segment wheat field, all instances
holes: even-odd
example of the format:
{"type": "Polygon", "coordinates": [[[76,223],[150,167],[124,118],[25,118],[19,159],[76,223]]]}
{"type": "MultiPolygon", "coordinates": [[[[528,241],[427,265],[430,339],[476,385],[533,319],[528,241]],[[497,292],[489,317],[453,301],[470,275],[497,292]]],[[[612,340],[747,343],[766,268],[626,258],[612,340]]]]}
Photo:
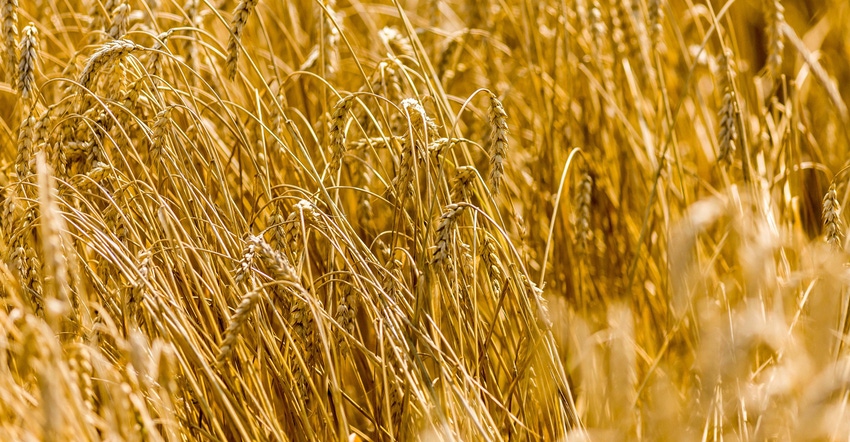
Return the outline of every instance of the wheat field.
{"type": "Polygon", "coordinates": [[[520,0],[0,0],[0,147],[0,441],[630,441],[850,441],[850,272],[843,211],[849,195],[850,4],[842,0],[520,0]]]}

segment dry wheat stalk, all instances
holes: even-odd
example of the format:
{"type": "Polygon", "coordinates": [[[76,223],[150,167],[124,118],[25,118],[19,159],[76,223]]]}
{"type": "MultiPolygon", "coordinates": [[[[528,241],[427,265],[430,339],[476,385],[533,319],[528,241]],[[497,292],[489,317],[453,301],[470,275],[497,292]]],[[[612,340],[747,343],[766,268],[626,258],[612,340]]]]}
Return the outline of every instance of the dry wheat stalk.
{"type": "Polygon", "coordinates": [[[23,29],[23,37],[20,43],[20,60],[18,70],[18,77],[17,86],[23,100],[26,104],[34,101],[35,77],[34,73],[38,54],[37,28],[31,23],[23,29]]]}
{"type": "Polygon", "coordinates": [[[17,38],[18,34],[17,25],[17,18],[18,0],[2,0],[2,6],[0,6],[0,18],[2,21],[2,31],[3,37],[6,81],[15,87],[17,73],[17,38]]]}
{"type": "Polygon", "coordinates": [[[492,133],[491,137],[492,141],[490,152],[491,171],[490,176],[491,191],[495,195],[499,194],[502,180],[504,173],[504,162],[508,145],[507,134],[508,130],[507,119],[507,115],[501,102],[494,93],[490,93],[490,121],[492,133]]]}
{"type": "Polygon", "coordinates": [[[230,35],[227,48],[226,70],[226,74],[229,79],[234,79],[238,68],[238,61],[242,35],[248,19],[259,1],[257,0],[240,0],[233,14],[230,25],[230,35]]]}

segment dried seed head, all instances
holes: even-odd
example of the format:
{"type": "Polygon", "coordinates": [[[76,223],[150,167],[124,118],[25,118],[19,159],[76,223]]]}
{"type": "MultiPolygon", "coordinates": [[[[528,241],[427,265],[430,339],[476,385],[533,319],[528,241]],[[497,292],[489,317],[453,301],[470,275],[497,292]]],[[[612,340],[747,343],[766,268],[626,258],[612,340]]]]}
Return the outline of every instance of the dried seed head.
{"type": "Polygon", "coordinates": [[[469,202],[470,196],[475,178],[477,175],[477,170],[472,166],[461,166],[456,169],[456,174],[452,181],[450,194],[452,202],[459,202],[464,201],[469,202]]]}
{"type": "Polygon", "coordinates": [[[349,113],[354,103],[354,95],[349,95],[339,100],[334,107],[331,119],[329,133],[332,154],[332,158],[329,166],[329,174],[334,177],[339,170],[346,150],[345,141],[345,128],[349,113]]]}
{"type": "Polygon", "coordinates": [[[437,126],[433,119],[428,116],[427,113],[421,103],[416,98],[407,98],[401,101],[401,106],[408,118],[410,123],[414,130],[421,131],[428,136],[429,139],[434,139],[438,138],[438,131],[437,126]]]}
{"type": "Polygon", "coordinates": [[[257,290],[252,290],[244,295],[230,321],[224,335],[216,362],[217,366],[222,366],[230,354],[250,315],[255,309],[261,299],[261,291],[257,290]]]}
{"type": "Polygon", "coordinates": [[[82,87],[88,87],[97,71],[104,67],[117,61],[141,47],[130,41],[122,39],[106,42],[94,53],[85,66],[80,76],[79,82],[82,87]]]}
{"type": "Polygon", "coordinates": [[[432,257],[432,264],[438,265],[447,262],[451,257],[451,246],[455,227],[458,219],[466,207],[466,205],[452,204],[448,204],[445,208],[440,218],[439,224],[436,230],[436,242],[432,257]]]}
{"type": "Polygon", "coordinates": [[[2,20],[2,30],[3,38],[6,79],[14,88],[17,78],[17,39],[18,34],[17,25],[17,18],[18,0],[2,0],[2,6],[0,6],[0,20],[2,20]]]}
{"type": "Polygon", "coordinates": [[[492,142],[490,152],[490,162],[492,167],[490,177],[491,191],[496,195],[500,192],[500,188],[504,173],[504,162],[508,145],[507,134],[508,130],[507,119],[507,115],[502,104],[496,96],[490,93],[490,119],[492,134],[492,142]]]}
{"type": "Polygon", "coordinates": [[[237,71],[239,53],[242,35],[248,19],[259,0],[241,0],[238,4],[234,12],[230,25],[230,36],[227,49],[226,70],[226,74],[229,79],[234,79],[237,71]]]}
{"type": "Polygon", "coordinates": [[[573,219],[577,249],[579,254],[584,254],[588,251],[588,247],[592,236],[592,232],[590,224],[590,218],[593,186],[594,184],[593,179],[590,173],[585,172],[579,184],[576,195],[575,210],[573,219]]]}
{"type": "Polygon", "coordinates": [[[107,32],[108,36],[113,39],[118,39],[123,37],[127,32],[130,12],[131,10],[129,4],[124,0],[121,4],[117,5],[111,12],[112,18],[112,22],[107,32]]]}
{"type": "Polygon", "coordinates": [[[738,133],[737,130],[737,102],[735,93],[732,84],[734,74],[730,65],[732,53],[727,51],[720,59],[720,77],[718,82],[721,87],[723,95],[722,103],[718,115],[720,120],[719,124],[718,143],[719,147],[718,160],[720,162],[730,163],[737,148],[738,133]]]}
{"type": "Polygon", "coordinates": [[[34,25],[31,23],[23,29],[23,37],[20,44],[20,60],[18,68],[18,79],[17,86],[22,98],[27,104],[34,100],[35,77],[34,75],[38,48],[37,31],[34,25]]]}
{"type": "Polygon", "coordinates": [[[766,33],[768,38],[767,47],[768,54],[765,69],[771,75],[775,75],[779,73],[782,63],[784,48],[784,35],[781,29],[785,21],[784,14],[784,7],[779,0],[766,0],[764,4],[767,29],[766,33]]]}
{"type": "Polygon", "coordinates": [[[414,56],[414,51],[409,39],[404,35],[395,27],[383,27],[378,33],[379,38],[391,53],[397,57],[400,56],[414,56]]]}
{"type": "Polygon", "coordinates": [[[835,249],[839,249],[843,248],[843,223],[841,217],[841,208],[837,197],[836,186],[833,182],[823,199],[823,207],[822,214],[825,236],[825,241],[835,249]]]}

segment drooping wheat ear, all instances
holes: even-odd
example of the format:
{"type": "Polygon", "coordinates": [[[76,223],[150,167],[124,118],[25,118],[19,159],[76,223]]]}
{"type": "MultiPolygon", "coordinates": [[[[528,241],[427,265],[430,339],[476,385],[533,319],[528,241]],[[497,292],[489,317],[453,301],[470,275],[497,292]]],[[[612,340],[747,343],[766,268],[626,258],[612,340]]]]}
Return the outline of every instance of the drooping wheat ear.
{"type": "Polygon", "coordinates": [[[234,277],[234,281],[238,283],[242,282],[247,276],[251,275],[256,253],[256,247],[255,243],[249,241],[246,245],[242,252],[242,254],[237,266],[234,277]]]}
{"type": "Polygon", "coordinates": [[[15,165],[15,170],[20,180],[27,178],[32,172],[32,161],[34,153],[33,150],[35,117],[31,114],[27,114],[23,120],[20,126],[18,134],[18,140],[17,153],[15,165]]]}
{"type": "Polygon", "coordinates": [[[299,290],[303,290],[300,279],[292,265],[283,254],[273,249],[262,237],[256,236],[251,236],[248,241],[253,244],[260,259],[271,277],[276,281],[281,281],[286,282],[295,287],[299,290]]]}
{"type": "Polygon", "coordinates": [[[17,18],[18,0],[2,0],[2,10],[0,10],[0,14],[2,14],[2,27],[4,50],[6,81],[15,87],[17,76],[17,37],[18,33],[17,26],[17,18]]]}
{"type": "Polygon", "coordinates": [[[379,38],[391,53],[387,55],[398,57],[406,56],[409,57],[414,57],[414,51],[412,46],[408,37],[403,34],[395,27],[383,27],[378,33],[379,38]]]}
{"type": "Polygon", "coordinates": [[[469,202],[472,186],[477,175],[477,170],[472,166],[459,166],[456,170],[456,175],[452,180],[450,192],[450,198],[453,203],[462,202],[469,202]]]}
{"type": "Polygon", "coordinates": [[[129,16],[131,11],[130,7],[126,0],[124,0],[111,11],[112,21],[108,30],[106,31],[108,36],[113,39],[118,39],[123,37],[127,32],[127,28],[129,20],[129,16]]]}
{"type": "Polygon", "coordinates": [[[439,220],[439,223],[435,233],[436,237],[435,248],[432,255],[432,264],[437,265],[445,263],[451,259],[451,246],[455,227],[460,216],[463,212],[466,206],[452,203],[446,206],[439,220]]]}
{"type": "MultiPolygon", "coordinates": [[[[354,335],[355,329],[355,324],[354,320],[357,312],[357,300],[356,293],[349,280],[340,281],[340,294],[335,316],[335,320],[339,325],[348,335],[354,335]]],[[[349,346],[345,333],[338,333],[338,347],[343,351],[349,351],[349,346]]]]}
{"type": "Polygon", "coordinates": [[[592,231],[590,227],[590,220],[592,197],[594,182],[592,175],[588,172],[585,172],[582,177],[577,189],[575,204],[575,211],[573,220],[577,250],[580,256],[586,254],[592,237],[592,231]]]}
{"type": "Polygon", "coordinates": [[[658,48],[663,39],[663,25],[664,11],[662,2],[665,0],[650,0],[648,7],[648,18],[650,26],[650,31],[651,39],[654,48],[658,48]]]}
{"type": "Polygon", "coordinates": [[[490,236],[485,233],[483,236],[483,240],[480,253],[482,261],[485,265],[488,277],[489,277],[494,296],[499,296],[503,287],[504,275],[501,269],[501,266],[496,247],[496,242],[490,236]]]}
{"type": "Polygon", "coordinates": [[[168,138],[168,130],[170,127],[172,121],[170,117],[170,113],[174,108],[174,106],[169,106],[158,112],[155,117],[152,132],[152,140],[150,154],[151,167],[157,167],[159,164],[161,156],[166,146],[168,138]]]}
{"type": "Polygon", "coordinates": [[[784,12],[784,7],[779,0],[764,0],[765,17],[767,26],[767,48],[768,54],[766,64],[766,71],[771,75],[777,75],[780,71],[783,59],[784,45],[784,35],[782,31],[782,27],[785,21],[784,12]]]}
{"type": "Polygon", "coordinates": [[[730,59],[732,55],[731,51],[727,51],[720,58],[719,66],[720,70],[719,75],[720,75],[719,82],[723,96],[721,107],[719,111],[720,125],[718,137],[719,152],[718,153],[718,162],[730,163],[737,148],[738,133],[737,130],[737,102],[734,90],[732,85],[733,77],[730,59]]]}
{"type": "Polygon", "coordinates": [[[343,158],[346,150],[345,139],[346,124],[348,120],[349,113],[354,103],[354,95],[349,95],[339,100],[334,106],[330,124],[329,135],[332,154],[331,162],[328,166],[330,176],[335,176],[341,167],[343,158]]]}
{"type": "Polygon", "coordinates": [[[234,11],[230,26],[230,35],[227,49],[226,70],[226,74],[229,79],[233,80],[236,74],[242,35],[248,19],[259,0],[241,0],[234,11]]]}
{"type": "Polygon", "coordinates": [[[241,334],[243,328],[249,317],[261,300],[261,290],[251,290],[244,295],[230,321],[224,334],[224,338],[220,346],[219,353],[216,360],[218,367],[222,366],[232,351],[235,343],[241,334]]]}
{"type": "Polygon", "coordinates": [[[143,250],[138,257],[138,270],[139,276],[131,284],[129,295],[127,302],[127,310],[126,314],[132,324],[136,324],[141,312],[141,306],[146,294],[147,288],[147,282],[149,279],[151,271],[151,252],[148,250],[143,250]]]}
{"type": "Polygon", "coordinates": [[[494,93],[490,93],[490,121],[492,133],[492,142],[490,152],[490,162],[492,167],[490,177],[491,190],[495,196],[499,194],[501,184],[504,173],[504,162],[508,145],[507,134],[508,130],[507,115],[501,102],[494,93]]]}
{"type": "Polygon", "coordinates": [[[321,75],[325,78],[330,79],[334,79],[338,69],[340,58],[339,41],[340,43],[340,33],[337,26],[341,26],[341,22],[335,11],[335,0],[324,1],[327,15],[320,11],[323,14],[321,22],[323,27],[322,34],[322,46],[321,50],[322,60],[322,70],[321,75]]]}
{"type": "Polygon", "coordinates": [[[31,23],[23,29],[23,37],[20,43],[20,60],[18,70],[18,79],[17,86],[23,100],[28,104],[34,101],[35,77],[35,68],[38,52],[37,28],[31,23]]]}
{"type": "MultiPolygon", "coordinates": [[[[275,253],[281,254],[285,253],[287,241],[285,225],[286,225],[286,219],[283,215],[281,204],[275,203],[275,209],[269,218],[267,226],[269,234],[268,244],[275,253]]],[[[284,312],[288,315],[291,307],[290,302],[291,297],[287,295],[282,285],[274,285],[271,289],[271,294],[273,303],[280,306],[280,310],[284,312]]]]}
{"type": "Polygon", "coordinates": [[[835,249],[838,250],[843,248],[843,224],[841,216],[841,209],[839,201],[837,197],[836,184],[832,183],[824,197],[822,215],[826,242],[835,249]]]}
{"type": "Polygon", "coordinates": [[[36,160],[38,183],[39,205],[41,217],[39,238],[45,259],[44,266],[45,275],[44,282],[49,292],[58,300],[72,308],[72,317],[76,317],[77,306],[72,302],[65,251],[61,236],[66,229],[64,219],[61,214],[57,201],[58,197],[54,178],[43,152],[38,152],[36,160]]]}
{"type": "Polygon", "coordinates": [[[90,351],[82,342],[76,342],[72,348],[70,357],[68,363],[70,369],[76,381],[79,392],[87,411],[84,416],[89,424],[92,416],[95,410],[94,398],[95,394],[92,380],[93,370],[90,351]]]}
{"type": "MultiPolygon", "coordinates": [[[[185,62],[192,72],[197,72],[197,51],[195,43],[195,32],[189,32],[182,41],[182,53],[185,62]]],[[[198,13],[198,0],[187,0],[183,7],[187,20],[187,26],[193,28],[197,28],[199,24],[198,13]]]]}
{"type": "Polygon", "coordinates": [[[15,234],[15,232],[18,227],[18,221],[21,217],[20,208],[17,202],[17,198],[15,192],[9,192],[5,197],[3,206],[2,219],[0,219],[0,223],[2,223],[2,233],[6,244],[12,244],[15,234]]]}
{"type": "Polygon", "coordinates": [[[16,242],[14,252],[17,256],[13,260],[18,269],[22,285],[29,294],[34,312],[39,316],[43,316],[44,308],[44,302],[42,284],[40,277],[41,269],[41,262],[36,251],[33,236],[34,222],[36,218],[36,206],[32,203],[24,212],[22,228],[16,242]]]}
{"type": "Polygon", "coordinates": [[[170,29],[158,35],[152,48],[151,47],[150,55],[147,66],[147,69],[150,76],[156,78],[161,76],[162,58],[163,53],[165,50],[166,42],[174,30],[170,29]]]}
{"type": "Polygon", "coordinates": [[[91,57],[86,64],[79,78],[79,82],[82,87],[88,88],[95,74],[102,68],[118,61],[135,50],[142,48],[129,40],[119,39],[104,43],[91,57]]]}
{"type": "Polygon", "coordinates": [[[102,30],[108,21],[111,21],[110,13],[116,6],[117,0],[107,0],[103,1],[99,0],[94,0],[91,5],[88,14],[91,18],[91,30],[94,31],[102,30]]]}
{"type": "Polygon", "coordinates": [[[401,107],[405,112],[406,116],[414,130],[419,132],[428,137],[427,140],[438,139],[438,128],[432,117],[428,117],[426,110],[418,100],[414,98],[407,98],[401,101],[401,107]]]}

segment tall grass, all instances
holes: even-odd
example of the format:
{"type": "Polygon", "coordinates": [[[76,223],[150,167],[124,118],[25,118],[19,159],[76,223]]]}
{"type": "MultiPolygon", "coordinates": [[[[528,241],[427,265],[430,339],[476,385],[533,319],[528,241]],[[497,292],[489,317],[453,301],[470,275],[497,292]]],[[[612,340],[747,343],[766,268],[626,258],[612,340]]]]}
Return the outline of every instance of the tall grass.
{"type": "Polygon", "coordinates": [[[538,2],[394,1],[0,0],[3,38],[0,131],[3,200],[0,249],[0,440],[846,440],[848,436],[850,297],[843,208],[847,206],[850,120],[846,106],[850,7],[843,3],[778,0],[695,3],[655,0],[538,2]]]}

